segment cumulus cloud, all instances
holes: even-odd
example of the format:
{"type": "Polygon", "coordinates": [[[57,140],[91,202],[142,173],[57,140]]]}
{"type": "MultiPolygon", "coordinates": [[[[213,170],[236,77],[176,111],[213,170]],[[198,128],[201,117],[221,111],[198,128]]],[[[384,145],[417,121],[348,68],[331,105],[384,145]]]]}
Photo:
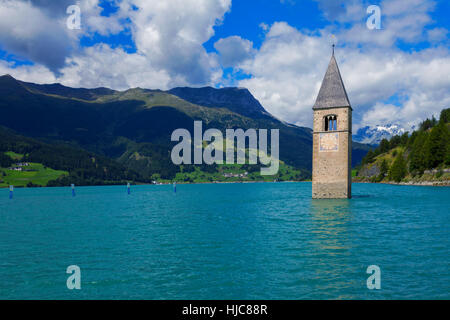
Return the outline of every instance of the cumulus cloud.
{"type": "Polygon", "coordinates": [[[391,47],[399,41],[410,43],[417,43],[428,39],[428,34],[425,27],[433,22],[430,13],[434,10],[436,5],[435,1],[429,0],[387,0],[381,1],[379,5],[381,12],[381,30],[369,30],[366,26],[366,20],[370,17],[366,10],[371,3],[367,2],[353,0],[349,1],[339,1],[317,0],[322,8],[324,9],[324,13],[331,21],[335,21],[338,27],[341,38],[348,45],[360,46],[362,45],[376,47],[391,47]]]}
{"type": "MultiPolygon", "coordinates": [[[[394,48],[388,49],[384,48],[372,49],[367,51],[360,48],[337,48],[336,56],[355,114],[355,130],[362,124],[383,124],[387,121],[401,123],[408,127],[433,113],[437,113],[444,107],[450,105],[450,96],[448,90],[450,86],[450,57],[448,49],[440,47],[409,53],[394,48]],[[401,104],[397,106],[388,102],[392,98],[398,99],[401,104]]],[[[253,77],[240,81],[239,85],[248,87],[256,97],[260,100],[267,110],[278,117],[300,125],[311,126],[312,120],[311,109],[317,95],[332,52],[327,40],[329,35],[325,33],[318,35],[306,34],[284,23],[275,23],[270,29],[261,47],[256,54],[254,59],[243,66],[243,70],[253,77]]]]}
{"type": "Polygon", "coordinates": [[[110,4],[119,8],[119,10],[108,17],[103,15],[102,14],[103,9],[100,5],[100,0],[57,0],[30,0],[30,3],[36,8],[40,10],[53,19],[63,19],[67,18],[67,8],[72,5],[77,5],[81,8],[82,26],[80,34],[87,35],[93,32],[97,32],[102,35],[116,34],[123,30],[126,25],[126,15],[127,10],[120,10],[125,8],[128,9],[129,7],[128,3],[116,0],[109,0],[110,4]]]}
{"type": "Polygon", "coordinates": [[[314,103],[315,96],[319,89],[331,52],[331,47],[318,36],[307,36],[286,23],[282,22],[273,24],[267,34],[265,40],[253,59],[242,66],[245,72],[253,76],[249,79],[240,81],[239,86],[247,87],[261,102],[269,112],[282,119],[299,124],[310,126],[312,115],[311,108],[314,103]]]}
{"type": "Polygon", "coordinates": [[[34,7],[40,8],[50,15],[59,17],[65,14],[67,6],[68,7],[69,6],[77,3],[77,1],[71,0],[57,0],[59,1],[51,0],[31,0],[27,2],[31,3],[34,7]]]}
{"type": "Polygon", "coordinates": [[[59,19],[51,19],[45,12],[34,6],[29,2],[6,0],[0,1],[0,43],[2,49],[20,56],[45,65],[55,72],[64,65],[65,59],[71,52],[71,47],[65,26],[65,22],[59,19]]]}
{"type": "Polygon", "coordinates": [[[180,85],[184,84],[199,85],[210,83],[214,73],[220,68],[215,55],[209,55],[202,45],[214,35],[214,26],[221,22],[225,13],[230,9],[231,0],[173,0],[169,1],[149,0],[132,0],[132,4],[139,9],[130,12],[133,36],[138,51],[147,56],[155,67],[166,70],[173,80],[170,85],[180,85]]]}
{"type": "Polygon", "coordinates": [[[447,29],[434,26],[430,14],[435,7],[435,1],[395,0],[380,2],[382,18],[382,30],[368,30],[365,23],[367,2],[361,1],[340,1],[317,0],[326,18],[333,22],[321,30],[299,30],[284,22],[277,22],[271,25],[261,24],[264,39],[259,49],[254,48],[252,42],[237,35],[217,40],[214,45],[217,53],[207,52],[203,44],[214,36],[214,27],[221,24],[225,15],[231,8],[231,0],[132,0],[112,1],[119,9],[108,17],[103,16],[98,0],[81,0],[79,4],[82,10],[82,31],[68,30],[65,26],[67,15],[65,9],[74,1],[26,0],[0,0],[0,43],[3,50],[33,61],[34,65],[15,66],[12,62],[0,61],[0,73],[9,73],[20,79],[41,83],[59,82],[72,87],[94,87],[103,86],[118,89],[137,87],[167,89],[179,85],[199,86],[235,82],[224,78],[222,69],[231,67],[250,76],[246,79],[237,81],[238,85],[249,89],[270,113],[286,121],[310,127],[312,123],[312,109],[331,54],[330,38],[333,33],[339,40],[336,56],[354,111],[354,129],[363,124],[383,124],[387,121],[411,125],[449,105],[450,59],[447,29]],[[78,40],[83,36],[115,34],[129,30],[136,48],[136,53],[128,53],[122,48],[99,43],[89,48],[80,48],[78,40]],[[398,49],[396,45],[400,41],[409,44],[428,40],[429,48],[409,52],[398,49]]]}
{"type": "Polygon", "coordinates": [[[434,48],[418,52],[407,53],[397,50],[390,50],[387,55],[386,52],[374,52],[369,56],[356,52],[350,53],[347,58],[348,63],[344,63],[341,69],[348,74],[348,81],[356,106],[360,107],[361,123],[368,124],[385,124],[386,119],[402,124],[408,128],[432,114],[437,114],[441,109],[450,105],[450,97],[448,89],[450,85],[450,58],[448,48],[434,48]],[[394,95],[399,101],[395,108],[387,101],[394,95]],[[360,74],[351,70],[359,70],[360,74]]]}
{"type": "Polygon", "coordinates": [[[65,85],[75,87],[97,87],[102,86],[122,90],[135,87],[150,88],[160,88],[167,89],[171,80],[170,75],[164,70],[155,69],[148,61],[147,56],[138,53],[130,54],[119,48],[114,49],[104,44],[100,44],[93,47],[87,48],[83,53],[67,60],[69,65],[62,70],[63,75],[59,80],[65,85]]]}
{"type": "Polygon", "coordinates": [[[319,8],[322,12],[323,14],[328,20],[333,21],[340,19],[346,12],[345,2],[350,2],[347,0],[348,1],[340,0],[315,0],[318,4],[319,8]]]}
{"type": "Polygon", "coordinates": [[[124,8],[128,9],[130,7],[117,3],[119,9],[117,12],[107,17],[102,15],[101,14],[103,10],[99,4],[99,0],[83,0],[78,3],[80,7],[82,15],[82,29],[83,35],[88,35],[96,32],[101,35],[106,36],[112,34],[117,34],[124,30],[128,26],[127,19],[127,10],[123,10],[124,8]]]}
{"type": "Polygon", "coordinates": [[[172,0],[168,1],[150,0],[125,0],[112,2],[119,8],[116,12],[107,17],[101,15],[103,9],[99,6],[99,0],[83,0],[76,2],[81,7],[81,30],[67,30],[66,25],[66,5],[73,4],[67,1],[50,1],[0,0],[0,42],[4,50],[47,67],[55,73],[59,81],[76,86],[89,86],[106,85],[113,88],[123,88],[129,85],[150,85],[165,88],[181,85],[211,85],[221,80],[222,71],[216,54],[207,52],[202,45],[214,35],[214,26],[221,23],[224,15],[231,7],[231,0],[172,0]],[[112,49],[108,46],[100,45],[90,48],[79,48],[77,41],[83,36],[118,34],[126,29],[130,32],[137,49],[136,54],[126,54],[121,47],[112,49]],[[136,75],[136,72],[141,72],[140,81],[136,75]],[[94,69],[95,75],[91,76],[94,69]]]}
{"type": "Polygon", "coordinates": [[[220,61],[223,67],[236,67],[243,63],[252,57],[254,53],[253,44],[251,41],[242,38],[238,36],[230,36],[230,37],[219,39],[214,45],[215,49],[219,52],[220,56],[220,61]]]}
{"type": "Polygon", "coordinates": [[[449,50],[446,44],[448,31],[444,28],[426,28],[434,23],[429,14],[435,9],[435,1],[403,0],[382,1],[380,4],[382,17],[382,30],[369,30],[365,23],[368,16],[366,10],[369,3],[361,1],[339,1],[317,0],[326,18],[335,23],[313,33],[305,30],[300,31],[283,22],[274,23],[269,29],[266,25],[266,38],[252,60],[241,66],[246,73],[250,74],[251,78],[240,81],[238,85],[248,87],[269,111],[280,118],[300,125],[311,126],[312,120],[311,109],[317,94],[330,57],[330,37],[333,32],[339,38],[337,58],[351,101],[355,110],[354,129],[367,124],[383,124],[387,121],[400,123],[408,128],[424,118],[437,113],[443,108],[450,105],[449,91],[450,83],[450,59],[449,50]],[[432,46],[428,49],[408,52],[398,49],[395,45],[400,41],[407,43],[417,43],[427,40],[432,46]]]}
{"type": "Polygon", "coordinates": [[[448,30],[444,28],[440,28],[436,27],[427,31],[427,36],[428,40],[432,43],[438,43],[445,40],[448,40],[448,36],[449,32],[448,30]]]}
{"type": "Polygon", "coordinates": [[[40,64],[30,65],[14,66],[14,63],[0,60],[0,75],[9,74],[15,78],[25,80],[29,82],[38,83],[40,84],[55,83],[57,80],[53,72],[46,67],[40,64]]]}
{"type": "Polygon", "coordinates": [[[120,22],[124,17],[118,13],[108,17],[101,16],[102,9],[99,5],[99,0],[82,0],[77,2],[65,0],[61,1],[37,0],[30,1],[20,0],[0,0],[0,42],[1,48],[22,58],[44,65],[57,74],[65,64],[67,58],[77,52],[79,38],[97,32],[102,35],[114,34],[122,31],[124,27],[120,22]],[[66,11],[68,6],[75,3],[80,6],[82,26],[81,30],[69,30],[66,23],[68,16],[66,11]]]}

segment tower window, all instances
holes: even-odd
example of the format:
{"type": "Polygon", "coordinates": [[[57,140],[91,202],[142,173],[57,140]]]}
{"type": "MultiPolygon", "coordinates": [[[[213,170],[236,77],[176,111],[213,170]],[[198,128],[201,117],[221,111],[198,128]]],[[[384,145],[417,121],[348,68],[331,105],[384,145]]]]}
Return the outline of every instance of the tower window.
{"type": "Polygon", "coordinates": [[[337,116],[335,115],[329,115],[324,117],[324,131],[337,131],[337,116]]]}

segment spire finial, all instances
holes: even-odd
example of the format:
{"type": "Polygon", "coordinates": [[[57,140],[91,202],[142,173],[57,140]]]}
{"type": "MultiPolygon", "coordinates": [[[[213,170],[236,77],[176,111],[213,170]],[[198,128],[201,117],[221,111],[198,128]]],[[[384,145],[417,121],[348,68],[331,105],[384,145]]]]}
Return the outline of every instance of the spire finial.
{"type": "Polygon", "coordinates": [[[337,39],[335,35],[333,34],[331,34],[330,39],[332,41],[330,41],[332,45],[332,56],[334,56],[335,47],[337,42],[337,39]]]}

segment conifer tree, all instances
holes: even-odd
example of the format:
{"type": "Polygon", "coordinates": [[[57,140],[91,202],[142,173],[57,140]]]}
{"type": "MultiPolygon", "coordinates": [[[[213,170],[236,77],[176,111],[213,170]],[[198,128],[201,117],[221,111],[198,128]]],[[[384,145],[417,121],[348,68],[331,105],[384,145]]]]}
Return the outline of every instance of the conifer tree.
{"type": "Polygon", "coordinates": [[[383,160],[380,166],[380,173],[377,180],[378,180],[378,182],[383,180],[385,177],[385,176],[389,171],[389,167],[387,163],[386,159],[383,159],[383,160]]]}
{"type": "Polygon", "coordinates": [[[409,171],[413,174],[422,174],[426,167],[425,158],[426,158],[425,153],[425,143],[428,137],[428,133],[423,131],[419,131],[415,137],[411,150],[409,157],[410,162],[409,171]]]}
{"type": "Polygon", "coordinates": [[[425,151],[425,156],[426,166],[429,170],[437,167],[444,162],[445,155],[446,151],[446,141],[445,137],[446,129],[444,123],[440,123],[433,127],[426,142],[425,151]]]}
{"type": "Polygon", "coordinates": [[[374,151],[370,150],[369,150],[365,157],[363,158],[362,162],[363,164],[367,164],[373,162],[373,160],[375,156],[374,151]]]}
{"type": "Polygon", "coordinates": [[[378,148],[380,152],[380,153],[384,153],[388,151],[390,148],[390,144],[388,140],[386,139],[382,139],[378,148]]]}
{"type": "Polygon", "coordinates": [[[386,159],[383,159],[382,164],[381,162],[380,173],[384,178],[384,175],[388,173],[389,167],[387,163],[386,159]]]}
{"type": "Polygon", "coordinates": [[[450,143],[447,143],[446,152],[445,161],[445,165],[449,166],[450,164],[450,143]]]}
{"type": "Polygon", "coordinates": [[[403,153],[400,153],[396,158],[390,170],[389,177],[390,180],[395,180],[393,181],[399,182],[406,176],[407,172],[406,162],[403,156],[403,153]]]}
{"type": "Polygon", "coordinates": [[[443,123],[449,123],[450,121],[450,108],[446,108],[448,109],[444,109],[441,111],[440,118],[440,122],[443,123]]]}

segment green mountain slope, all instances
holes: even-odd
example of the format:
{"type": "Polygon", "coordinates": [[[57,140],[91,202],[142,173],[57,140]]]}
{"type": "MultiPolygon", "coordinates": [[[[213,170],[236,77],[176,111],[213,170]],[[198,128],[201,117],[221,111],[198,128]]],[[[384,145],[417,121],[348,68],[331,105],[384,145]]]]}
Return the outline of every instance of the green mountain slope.
{"type": "Polygon", "coordinates": [[[146,181],[141,175],[128,169],[119,163],[106,157],[71,146],[57,143],[49,144],[27,137],[16,134],[9,129],[0,127],[0,164],[1,178],[3,182],[1,186],[5,186],[9,183],[18,186],[22,186],[26,185],[30,182],[35,185],[47,186],[68,185],[72,183],[79,185],[123,184],[127,181],[146,181]],[[23,168],[31,171],[17,172],[8,169],[15,166],[18,161],[30,163],[31,165],[23,168]]]}
{"type": "Polygon", "coordinates": [[[415,131],[410,135],[406,133],[401,136],[395,136],[389,140],[383,139],[378,148],[368,153],[363,160],[361,168],[359,168],[356,180],[359,181],[382,182],[414,182],[418,183],[425,182],[436,182],[450,184],[450,109],[443,109],[439,121],[435,120],[434,118],[425,120],[420,126],[419,130],[415,131]]]}
{"type": "MultiPolygon", "coordinates": [[[[182,169],[172,164],[170,158],[170,152],[175,143],[170,142],[171,133],[177,128],[187,128],[192,134],[194,120],[202,120],[204,129],[217,128],[223,132],[228,128],[280,129],[280,159],[288,166],[301,170],[302,176],[309,177],[311,168],[312,136],[311,129],[284,123],[271,116],[246,89],[230,88],[223,89],[205,88],[177,88],[167,91],[142,89],[138,88],[121,91],[116,91],[104,88],[92,89],[78,89],[65,87],[59,84],[41,85],[19,81],[9,76],[1,76],[0,81],[0,124],[22,135],[35,138],[48,144],[62,143],[113,159],[133,172],[139,172],[141,180],[151,180],[154,174],[159,174],[166,179],[173,179],[182,169]]],[[[354,143],[353,162],[358,163],[370,148],[367,146],[354,143]]]]}
{"type": "Polygon", "coordinates": [[[39,163],[27,163],[26,167],[22,167],[23,171],[18,171],[7,168],[0,168],[0,187],[7,187],[11,185],[19,187],[47,186],[50,181],[54,181],[64,177],[68,175],[68,172],[59,170],[55,170],[47,167],[39,163]]]}

